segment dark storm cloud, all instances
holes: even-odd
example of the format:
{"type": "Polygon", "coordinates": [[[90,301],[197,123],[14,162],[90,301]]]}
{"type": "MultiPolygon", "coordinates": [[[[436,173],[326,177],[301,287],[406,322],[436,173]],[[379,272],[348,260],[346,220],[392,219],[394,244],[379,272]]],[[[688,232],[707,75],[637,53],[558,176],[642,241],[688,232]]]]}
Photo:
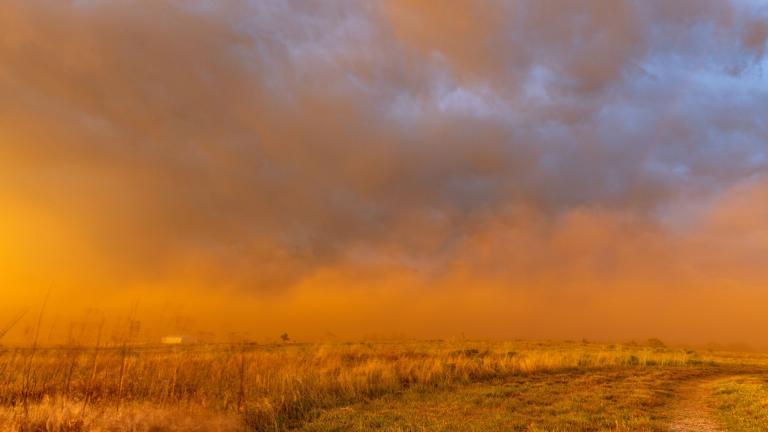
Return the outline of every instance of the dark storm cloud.
{"type": "Polygon", "coordinates": [[[164,270],[169,263],[190,260],[220,278],[255,287],[285,285],[316,267],[392,261],[439,270],[473,234],[506,217],[509,208],[531,209],[547,224],[580,208],[618,212],[652,225],[679,200],[703,200],[766,172],[768,132],[764,118],[768,88],[764,77],[767,9],[758,2],[692,1],[408,1],[368,2],[232,1],[11,1],[0,6],[0,152],[4,183],[37,204],[75,222],[102,254],[140,274],[164,270]]]}

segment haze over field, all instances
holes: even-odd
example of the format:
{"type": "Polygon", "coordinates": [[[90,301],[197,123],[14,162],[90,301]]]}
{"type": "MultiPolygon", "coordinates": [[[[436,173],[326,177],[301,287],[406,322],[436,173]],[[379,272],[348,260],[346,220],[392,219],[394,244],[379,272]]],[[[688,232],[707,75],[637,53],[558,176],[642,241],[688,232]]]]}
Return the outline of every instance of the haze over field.
{"type": "MultiPolygon", "coordinates": [[[[741,341],[768,346],[768,59],[768,4],[760,0],[426,1],[3,0],[0,7],[0,322],[24,307],[38,308],[50,288],[46,321],[96,320],[93,307],[112,317],[128,315],[134,303],[145,326],[159,334],[171,328],[209,329],[220,335],[235,331],[273,337],[285,331],[300,340],[371,335],[629,339],[651,337],[694,343],[741,341]]],[[[22,324],[8,338],[27,339],[22,324]]],[[[67,336],[64,324],[50,338],[67,336]]]]}

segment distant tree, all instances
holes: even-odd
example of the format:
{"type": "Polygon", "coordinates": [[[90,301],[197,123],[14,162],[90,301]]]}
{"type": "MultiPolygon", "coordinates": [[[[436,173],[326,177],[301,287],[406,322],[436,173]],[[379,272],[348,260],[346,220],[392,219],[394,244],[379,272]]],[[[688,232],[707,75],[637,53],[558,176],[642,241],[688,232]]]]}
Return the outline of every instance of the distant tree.
{"type": "Polygon", "coordinates": [[[655,349],[662,349],[666,347],[666,346],[660,339],[656,338],[649,338],[647,342],[648,346],[655,349]]]}
{"type": "Polygon", "coordinates": [[[280,335],[280,339],[284,342],[288,342],[290,339],[287,333],[284,333],[280,335]]]}

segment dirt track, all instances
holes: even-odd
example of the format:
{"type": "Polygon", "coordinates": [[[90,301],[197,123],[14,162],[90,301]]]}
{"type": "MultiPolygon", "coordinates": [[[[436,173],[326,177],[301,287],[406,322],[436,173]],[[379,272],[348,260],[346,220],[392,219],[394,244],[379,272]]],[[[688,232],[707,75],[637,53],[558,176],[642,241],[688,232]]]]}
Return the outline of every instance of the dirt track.
{"type": "Polygon", "coordinates": [[[694,381],[686,384],[679,389],[681,400],[673,407],[672,422],[670,425],[670,431],[675,432],[720,432],[725,431],[715,418],[712,407],[708,405],[707,401],[711,393],[711,389],[709,385],[713,380],[704,380],[702,381],[694,381]]]}

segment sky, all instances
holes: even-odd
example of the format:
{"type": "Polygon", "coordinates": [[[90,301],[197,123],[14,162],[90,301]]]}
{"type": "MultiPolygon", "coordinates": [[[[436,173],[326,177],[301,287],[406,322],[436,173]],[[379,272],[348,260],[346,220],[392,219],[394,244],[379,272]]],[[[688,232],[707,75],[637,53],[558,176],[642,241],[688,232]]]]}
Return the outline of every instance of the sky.
{"type": "Polygon", "coordinates": [[[25,308],[38,309],[50,291],[46,315],[53,328],[101,314],[110,318],[136,312],[154,332],[206,330],[219,335],[235,332],[266,338],[286,331],[303,340],[381,336],[509,338],[590,338],[607,340],[652,337],[691,343],[740,342],[768,346],[768,133],[768,2],[757,0],[454,0],[326,1],[258,0],[5,0],[0,11],[0,322],[25,308]]]}

